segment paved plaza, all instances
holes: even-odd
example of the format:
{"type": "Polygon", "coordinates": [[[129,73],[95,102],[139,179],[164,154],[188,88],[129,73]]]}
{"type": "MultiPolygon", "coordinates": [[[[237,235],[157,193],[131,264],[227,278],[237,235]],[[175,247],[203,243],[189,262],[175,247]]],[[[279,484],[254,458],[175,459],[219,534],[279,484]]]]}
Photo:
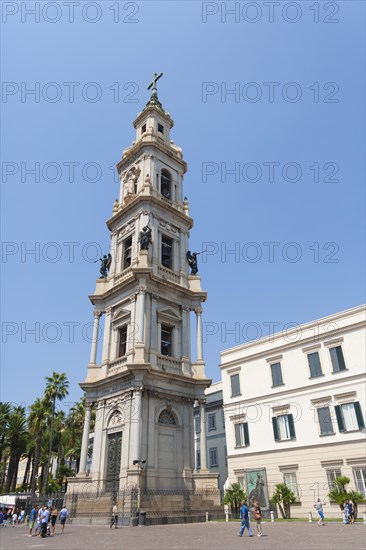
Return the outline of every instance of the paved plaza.
{"type": "Polygon", "coordinates": [[[49,550],[70,550],[119,549],[148,550],[152,549],[163,550],[193,550],[236,549],[245,548],[286,550],[297,549],[361,550],[366,549],[365,534],[365,525],[361,524],[356,525],[330,524],[320,528],[316,523],[309,524],[304,522],[276,523],[263,523],[263,537],[254,536],[250,538],[245,534],[242,539],[238,537],[239,523],[212,522],[199,524],[188,524],[142,527],[122,527],[116,530],[107,527],[66,525],[64,534],[60,534],[60,527],[57,523],[56,537],[51,538],[29,537],[27,529],[23,526],[9,527],[0,530],[1,550],[35,549],[42,548],[49,550]]]}

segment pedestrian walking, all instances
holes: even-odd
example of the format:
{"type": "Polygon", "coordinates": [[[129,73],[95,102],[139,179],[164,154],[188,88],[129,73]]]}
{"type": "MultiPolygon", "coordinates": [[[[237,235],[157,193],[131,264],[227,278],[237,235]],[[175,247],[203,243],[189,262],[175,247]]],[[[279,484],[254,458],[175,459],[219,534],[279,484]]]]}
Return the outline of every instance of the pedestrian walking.
{"type": "Polygon", "coordinates": [[[352,500],[350,498],[348,501],[348,511],[350,524],[354,525],[355,517],[355,513],[354,504],[352,500]]]}
{"type": "Polygon", "coordinates": [[[38,515],[38,506],[34,506],[36,507],[33,507],[30,513],[29,520],[29,536],[32,537],[33,533],[33,528],[36,523],[38,515]]]}
{"type": "Polygon", "coordinates": [[[66,507],[64,505],[60,512],[59,516],[61,527],[61,531],[63,534],[67,516],[68,518],[68,511],[66,507]]]}
{"type": "Polygon", "coordinates": [[[112,526],[114,525],[117,530],[118,524],[118,500],[113,507],[112,511],[112,515],[110,524],[110,528],[114,527],[112,526]]]}
{"type": "Polygon", "coordinates": [[[25,510],[22,508],[20,512],[19,518],[18,521],[19,524],[23,524],[24,523],[25,515],[25,510]]]}
{"type": "Polygon", "coordinates": [[[262,516],[261,509],[259,505],[258,501],[254,501],[254,520],[256,521],[257,531],[257,535],[258,537],[262,536],[262,531],[261,524],[262,516]]]}
{"type": "Polygon", "coordinates": [[[18,515],[14,509],[14,513],[12,515],[12,525],[14,529],[16,522],[17,524],[18,516],[18,515]]]}
{"type": "Polygon", "coordinates": [[[249,536],[250,537],[254,536],[253,535],[250,525],[249,520],[249,510],[246,502],[243,500],[241,503],[240,513],[241,525],[239,533],[239,536],[242,537],[244,532],[245,528],[247,528],[249,536]]]}
{"type": "Polygon", "coordinates": [[[343,507],[344,516],[345,524],[349,524],[349,501],[347,498],[344,502],[343,507]]]}
{"type": "Polygon", "coordinates": [[[318,525],[324,526],[325,525],[324,518],[324,514],[323,507],[325,504],[324,500],[323,503],[319,497],[314,505],[314,508],[317,510],[319,517],[318,525]]]}
{"type": "Polygon", "coordinates": [[[51,511],[51,536],[54,536],[55,534],[55,527],[58,514],[58,511],[55,505],[53,505],[51,511]]]}

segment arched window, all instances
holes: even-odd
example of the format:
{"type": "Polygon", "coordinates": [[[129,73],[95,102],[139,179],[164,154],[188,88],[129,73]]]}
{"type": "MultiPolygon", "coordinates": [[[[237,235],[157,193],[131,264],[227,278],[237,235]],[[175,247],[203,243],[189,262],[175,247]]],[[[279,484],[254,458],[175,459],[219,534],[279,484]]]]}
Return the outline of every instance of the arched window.
{"type": "Polygon", "coordinates": [[[160,413],[158,420],[158,423],[162,424],[175,425],[176,425],[176,421],[174,416],[171,412],[166,409],[160,413]]]}
{"type": "Polygon", "coordinates": [[[164,168],[161,172],[160,185],[160,191],[162,195],[166,198],[171,200],[172,198],[172,179],[171,175],[169,171],[165,169],[164,168]]]}

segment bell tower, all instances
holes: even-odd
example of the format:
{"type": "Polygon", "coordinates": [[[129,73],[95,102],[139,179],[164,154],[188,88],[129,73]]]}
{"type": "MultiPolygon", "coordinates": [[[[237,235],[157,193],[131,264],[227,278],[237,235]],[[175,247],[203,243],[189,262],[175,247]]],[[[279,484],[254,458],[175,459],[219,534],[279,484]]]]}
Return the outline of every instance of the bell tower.
{"type": "Polygon", "coordinates": [[[86,379],[80,386],[85,391],[87,403],[79,475],[69,481],[72,491],[81,491],[87,482],[100,492],[121,490],[132,483],[140,489],[170,490],[217,488],[217,475],[208,471],[205,436],[201,442],[200,471],[195,470],[193,412],[193,404],[198,401],[201,405],[204,435],[204,391],[211,381],[206,378],[202,349],[201,315],[206,293],[202,291],[195,258],[189,252],[189,233],[193,226],[188,204],[183,192],[183,181],[187,168],[181,148],[174,143],[170,136],[174,123],[158,99],[156,84],[162,73],[155,75],[149,87],[152,91],[150,100],[134,121],[136,136],[131,146],[125,149],[117,166],[120,181],[119,196],[114,203],[112,214],[106,223],[111,235],[110,259],[90,298],[94,308],[94,335],[86,379]],[[86,473],[91,407],[95,407],[96,414],[91,472],[86,473]],[[191,356],[191,330],[196,330],[196,349],[191,356]],[[100,363],[97,363],[97,347],[99,339],[102,346],[100,363]]]}

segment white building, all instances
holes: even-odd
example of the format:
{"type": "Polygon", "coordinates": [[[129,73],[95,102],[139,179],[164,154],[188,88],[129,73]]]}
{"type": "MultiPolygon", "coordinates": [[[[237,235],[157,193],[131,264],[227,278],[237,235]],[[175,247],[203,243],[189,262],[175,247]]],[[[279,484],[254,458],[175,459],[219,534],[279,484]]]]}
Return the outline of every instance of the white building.
{"type": "MultiPolygon", "coordinates": [[[[206,437],[207,463],[211,472],[219,474],[219,487],[222,490],[227,477],[228,470],[227,465],[227,454],[225,424],[225,417],[223,407],[223,401],[222,382],[216,382],[205,390],[206,401],[205,406],[205,431],[206,437]]],[[[201,467],[201,437],[202,435],[201,428],[200,407],[197,405],[194,409],[195,447],[195,470],[199,471],[201,467]]]]}
{"type": "Polygon", "coordinates": [[[351,478],[349,487],[366,495],[365,424],[365,306],[359,306],[289,330],[221,352],[221,362],[228,454],[229,482],[242,482],[250,501],[259,497],[263,508],[268,508],[275,484],[285,482],[297,496],[297,501],[292,507],[292,516],[305,517],[318,497],[327,499],[327,516],[340,516],[339,505],[329,503],[327,495],[336,476],[342,475],[351,478]]]}

